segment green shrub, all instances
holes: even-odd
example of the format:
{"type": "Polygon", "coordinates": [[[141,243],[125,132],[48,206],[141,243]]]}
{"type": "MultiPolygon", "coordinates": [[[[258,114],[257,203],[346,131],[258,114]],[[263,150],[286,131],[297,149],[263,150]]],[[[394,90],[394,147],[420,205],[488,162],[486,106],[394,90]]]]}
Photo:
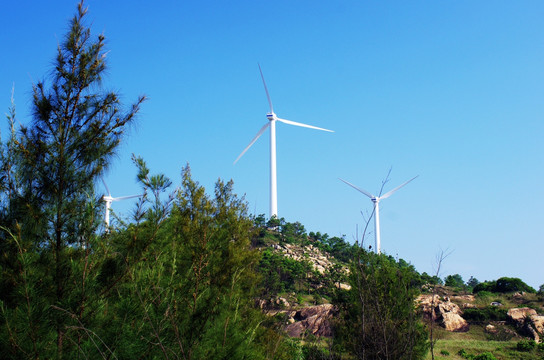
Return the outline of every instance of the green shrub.
{"type": "Polygon", "coordinates": [[[496,283],[495,281],[487,281],[477,284],[473,289],[473,293],[475,294],[479,294],[482,292],[487,292],[489,293],[494,292],[496,283]]]}
{"type": "Polygon", "coordinates": [[[537,345],[535,341],[533,340],[522,340],[517,343],[516,347],[518,351],[529,352],[533,350],[537,345]]]}
{"type": "Polygon", "coordinates": [[[474,360],[497,360],[497,358],[490,352],[485,352],[481,354],[474,357],[474,360]]]}
{"type": "Polygon", "coordinates": [[[532,293],[536,293],[536,290],[518,278],[502,277],[495,281],[487,281],[479,284],[474,287],[473,292],[474,294],[484,291],[499,293],[520,292],[522,291],[532,293]]]}
{"type": "Polygon", "coordinates": [[[507,310],[503,309],[493,306],[488,306],[484,308],[471,308],[465,309],[463,317],[467,320],[478,322],[491,321],[505,321],[507,318],[507,310]]]}
{"type": "Polygon", "coordinates": [[[449,351],[445,350],[441,350],[440,353],[441,355],[448,356],[450,355],[449,351]]]}
{"type": "Polygon", "coordinates": [[[543,352],[544,352],[544,342],[542,342],[538,344],[537,347],[538,351],[543,352]]]}
{"type": "Polygon", "coordinates": [[[496,280],[495,291],[502,293],[513,292],[517,292],[522,291],[532,293],[536,293],[536,290],[521,280],[522,279],[516,278],[503,277],[496,280]]]}
{"type": "Polygon", "coordinates": [[[487,299],[494,295],[494,294],[488,291],[484,290],[478,292],[477,293],[475,292],[478,298],[483,299],[487,299]]]}
{"type": "Polygon", "coordinates": [[[469,359],[469,360],[474,359],[474,355],[470,354],[464,349],[460,349],[458,352],[458,355],[462,357],[462,358],[469,359]]]}

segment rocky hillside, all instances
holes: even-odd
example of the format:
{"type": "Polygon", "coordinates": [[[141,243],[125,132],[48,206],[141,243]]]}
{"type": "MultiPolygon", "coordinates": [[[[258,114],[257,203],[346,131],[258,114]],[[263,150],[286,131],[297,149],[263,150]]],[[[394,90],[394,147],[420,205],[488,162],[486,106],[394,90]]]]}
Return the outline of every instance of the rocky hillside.
{"type": "MultiPolygon", "coordinates": [[[[260,268],[265,290],[258,300],[259,306],[266,314],[278,320],[287,334],[292,337],[303,338],[309,335],[317,337],[332,337],[331,321],[338,313],[332,302],[337,291],[350,289],[347,279],[349,261],[352,257],[354,247],[340,238],[329,238],[326,234],[314,233],[306,234],[301,224],[295,223],[273,228],[262,226],[255,242],[255,246],[262,254],[260,268]]],[[[503,340],[530,338],[538,342],[544,333],[544,303],[542,297],[534,293],[521,291],[500,293],[487,290],[494,290],[489,283],[484,284],[486,290],[473,295],[466,286],[462,290],[458,287],[426,284],[430,280],[438,280],[423,273],[420,281],[421,295],[416,299],[415,307],[429,327],[431,322],[441,331],[461,334],[470,333],[472,329],[482,329],[488,339],[503,340]]],[[[410,264],[401,259],[396,261],[399,267],[409,267],[417,273],[410,264]]]]}
{"type": "Polygon", "coordinates": [[[434,290],[435,294],[421,294],[417,300],[417,306],[427,321],[434,320],[436,324],[448,331],[455,332],[468,332],[472,326],[482,326],[490,338],[504,339],[528,337],[539,343],[544,330],[544,303],[537,295],[523,292],[518,292],[507,294],[495,294],[491,297],[487,294],[482,295],[464,294],[460,295],[453,289],[441,286],[434,290]]]}

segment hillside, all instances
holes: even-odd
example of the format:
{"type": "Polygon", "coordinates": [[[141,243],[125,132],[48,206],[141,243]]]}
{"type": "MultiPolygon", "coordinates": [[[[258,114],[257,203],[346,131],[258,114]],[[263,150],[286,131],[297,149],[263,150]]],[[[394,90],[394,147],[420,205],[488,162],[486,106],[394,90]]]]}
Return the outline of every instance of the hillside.
{"type": "MultiPolygon", "coordinates": [[[[417,285],[420,294],[415,303],[419,315],[423,320],[428,331],[432,328],[435,342],[434,353],[436,359],[468,359],[472,358],[487,359],[544,359],[544,345],[538,345],[544,332],[544,297],[518,279],[502,278],[509,279],[511,288],[496,290],[497,282],[502,286],[500,281],[483,283],[473,288],[462,282],[454,286],[441,285],[442,280],[425,274],[420,274],[408,263],[401,259],[395,261],[398,266],[411,268],[419,277],[417,285]]],[[[259,300],[259,306],[266,314],[275,319],[289,336],[313,342],[332,338],[334,334],[333,324],[337,315],[338,293],[350,290],[348,277],[350,260],[356,247],[339,238],[312,232],[306,234],[304,227],[299,223],[290,224],[282,220],[274,224],[267,224],[257,219],[256,224],[257,231],[253,244],[261,252],[262,258],[259,268],[263,278],[264,290],[259,300]]],[[[447,276],[445,280],[449,284],[457,276],[447,276]]],[[[430,351],[426,358],[432,359],[430,351]]],[[[475,285],[473,278],[470,285],[475,285]]]]}

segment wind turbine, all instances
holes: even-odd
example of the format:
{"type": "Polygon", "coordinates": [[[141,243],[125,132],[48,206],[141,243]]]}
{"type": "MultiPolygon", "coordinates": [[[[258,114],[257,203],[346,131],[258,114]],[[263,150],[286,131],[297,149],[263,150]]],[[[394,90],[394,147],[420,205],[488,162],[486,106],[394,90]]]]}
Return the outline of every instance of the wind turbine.
{"type": "Polygon", "coordinates": [[[103,195],[102,199],[106,204],[105,219],[106,229],[108,229],[110,225],[110,214],[111,206],[112,202],[117,201],[133,198],[142,197],[143,195],[144,194],[138,195],[134,195],[121,197],[117,197],[115,198],[111,196],[111,192],[103,178],[102,181],[104,185],[107,192],[107,195],[103,195]]]}
{"type": "Polygon", "coordinates": [[[380,239],[380,234],[379,211],[379,204],[380,200],[386,199],[401,188],[408,184],[410,182],[418,177],[418,175],[390,191],[385,194],[381,196],[376,196],[340,178],[338,179],[340,180],[358,191],[369,197],[374,204],[375,231],[375,243],[376,253],[380,254],[381,250],[380,249],[381,244],[380,239]]]}
{"type": "Polygon", "coordinates": [[[330,132],[334,132],[334,131],[314,126],[296,122],[280,118],[275,114],[269,93],[266,84],[260,65],[259,64],[259,69],[270,108],[270,110],[266,115],[268,121],[258,132],[249,144],[241,153],[234,162],[234,165],[257,140],[266,130],[270,126],[270,217],[277,216],[277,186],[276,163],[276,121],[291,125],[325,131],[330,132]]]}

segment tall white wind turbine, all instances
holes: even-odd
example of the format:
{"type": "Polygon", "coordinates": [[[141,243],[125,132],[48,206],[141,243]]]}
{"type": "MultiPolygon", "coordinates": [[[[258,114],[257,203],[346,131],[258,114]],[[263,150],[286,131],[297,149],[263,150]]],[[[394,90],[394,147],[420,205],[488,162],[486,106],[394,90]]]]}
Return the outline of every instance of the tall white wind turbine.
{"type": "Polygon", "coordinates": [[[111,196],[111,192],[103,178],[102,181],[107,192],[107,195],[104,195],[102,199],[106,203],[105,217],[104,221],[106,225],[106,229],[108,229],[110,225],[110,214],[111,206],[112,202],[117,201],[133,198],[143,197],[143,194],[137,195],[118,197],[115,198],[111,196]]]}
{"type": "Polygon", "coordinates": [[[409,180],[397,187],[392,190],[381,196],[376,196],[340,178],[338,179],[340,180],[358,191],[369,197],[374,204],[375,231],[375,245],[376,253],[380,255],[381,249],[380,231],[379,212],[379,204],[380,200],[386,199],[401,188],[408,184],[410,182],[419,176],[415,176],[415,177],[409,180]]]}
{"type": "Polygon", "coordinates": [[[276,121],[291,125],[325,131],[330,132],[334,132],[334,131],[314,126],[288,120],[277,117],[274,112],[272,103],[260,65],[258,65],[270,108],[270,110],[266,115],[268,122],[261,128],[257,134],[245,149],[241,153],[234,162],[234,165],[257,140],[265,131],[270,126],[270,217],[274,216],[278,217],[277,206],[277,187],[276,164],[276,121]]]}

